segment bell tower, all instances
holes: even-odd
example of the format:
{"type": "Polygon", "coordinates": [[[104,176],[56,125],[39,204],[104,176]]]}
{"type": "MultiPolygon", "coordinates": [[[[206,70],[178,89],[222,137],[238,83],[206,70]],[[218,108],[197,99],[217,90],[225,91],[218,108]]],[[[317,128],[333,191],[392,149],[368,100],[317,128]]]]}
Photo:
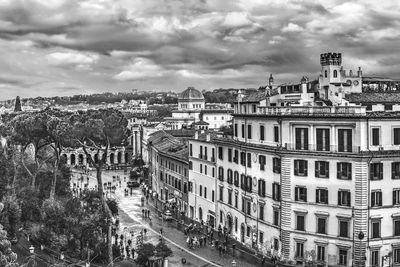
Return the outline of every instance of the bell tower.
{"type": "Polygon", "coordinates": [[[321,86],[325,86],[330,84],[331,83],[340,83],[341,81],[342,54],[340,53],[324,53],[320,55],[321,73],[320,78],[321,76],[321,86]]]}

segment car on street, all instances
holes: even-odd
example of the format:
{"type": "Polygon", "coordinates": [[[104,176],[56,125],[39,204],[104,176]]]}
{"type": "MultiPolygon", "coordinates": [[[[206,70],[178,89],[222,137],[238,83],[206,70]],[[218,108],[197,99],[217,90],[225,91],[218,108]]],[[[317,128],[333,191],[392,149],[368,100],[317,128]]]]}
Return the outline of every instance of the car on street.
{"type": "Polygon", "coordinates": [[[163,215],[164,219],[164,220],[168,221],[172,220],[172,213],[168,210],[166,210],[163,215]]]}
{"type": "Polygon", "coordinates": [[[128,181],[127,183],[127,187],[130,188],[136,188],[140,186],[140,183],[137,181],[128,181]]]}

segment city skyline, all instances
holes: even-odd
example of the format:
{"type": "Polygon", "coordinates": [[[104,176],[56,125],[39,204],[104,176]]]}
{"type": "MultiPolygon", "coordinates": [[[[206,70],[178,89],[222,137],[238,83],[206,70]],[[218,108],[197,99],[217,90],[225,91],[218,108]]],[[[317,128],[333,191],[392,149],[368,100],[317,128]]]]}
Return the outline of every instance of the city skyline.
{"type": "Polygon", "coordinates": [[[18,95],[26,97],[86,94],[108,91],[112,92],[129,91],[134,88],[141,90],[172,90],[180,92],[191,85],[199,89],[256,87],[267,84],[269,74],[273,72],[276,82],[298,82],[304,74],[316,80],[320,69],[318,62],[319,54],[326,52],[340,52],[345,55],[344,66],[355,71],[360,65],[366,75],[379,75],[399,78],[399,61],[394,55],[399,52],[400,25],[400,4],[393,1],[309,1],[236,1],[228,4],[223,1],[135,1],[84,1],[74,2],[59,0],[50,2],[29,0],[31,1],[0,1],[0,50],[2,54],[0,81],[1,99],[10,99],[18,95]]]}

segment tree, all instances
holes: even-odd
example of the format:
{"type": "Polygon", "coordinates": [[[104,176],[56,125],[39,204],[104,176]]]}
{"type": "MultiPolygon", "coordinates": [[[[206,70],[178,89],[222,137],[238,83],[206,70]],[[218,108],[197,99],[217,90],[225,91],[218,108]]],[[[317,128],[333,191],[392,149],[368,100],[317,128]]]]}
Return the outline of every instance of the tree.
{"type": "Polygon", "coordinates": [[[164,259],[172,255],[173,254],[171,249],[164,243],[166,242],[160,241],[156,246],[155,248],[157,255],[163,258],[164,259]]]}
{"type": "MultiPolygon", "coordinates": [[[[4,230],[2,225],[0,223],[0,266],[9,267],[17,267],[18,265],[16,261],[17,261],[17,254],[12,251],[11,248],[11,243],[7,238],[7,231],[4,230]]],[[[5,206],[1,202],[0,205],[0,214],[5,206]]]]}
{"type": "Polygon", "coordinates": [[[149,258],[154,255],[155,247],[150,243],[144,243],[137,251],[138,255],[137,260],[136,262],[140,265],[145,266],[147,266],[149,258]]]}
{"type": "Polygon", "coordinates": [[[18,95],[16,98],[14,112],[18,112],[22,111],[21,103],[20,98],[18,95]]]}
{"type": "Polygon", "coordinates": [[[107,110],[92,110],[72,115],[69,120],[69,125],[71,125],[70,137],[75,146],[82,148],[90,164],[94,166],[96,170],[97,186],[109,224],[108,231],[108,253],[110,266],[113,261],[111,238],[111,223],[112,213],[106,201],[103,188],[102,171],[103,167],[108,163],[106,162],[110,148],[126,144],[128,135],[127,120],[121,112],[113,109],[109,109],[107,110]],[[96,151],[97,157],[93,158],[91,156],[90,151],[96,151]]]}

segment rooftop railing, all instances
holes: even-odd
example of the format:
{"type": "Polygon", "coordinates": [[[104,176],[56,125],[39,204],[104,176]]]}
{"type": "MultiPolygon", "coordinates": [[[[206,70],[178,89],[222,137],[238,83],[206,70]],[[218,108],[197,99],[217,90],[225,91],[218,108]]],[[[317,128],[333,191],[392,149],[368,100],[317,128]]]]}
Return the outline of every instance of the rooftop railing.
{"type": "Polygon", "coordinates": [[[358,107],[351,106],[353,107],[345,106],[326,107],[314,106],[309,107],[297,106],[293,106],[289,107],[258,107],[258,112],[255,114],[262,115],[296,115],[300,116],[315,115],[341,115],[346,116],[353,115],[355,116],[366,115],[366,107],[358,107]]]}

